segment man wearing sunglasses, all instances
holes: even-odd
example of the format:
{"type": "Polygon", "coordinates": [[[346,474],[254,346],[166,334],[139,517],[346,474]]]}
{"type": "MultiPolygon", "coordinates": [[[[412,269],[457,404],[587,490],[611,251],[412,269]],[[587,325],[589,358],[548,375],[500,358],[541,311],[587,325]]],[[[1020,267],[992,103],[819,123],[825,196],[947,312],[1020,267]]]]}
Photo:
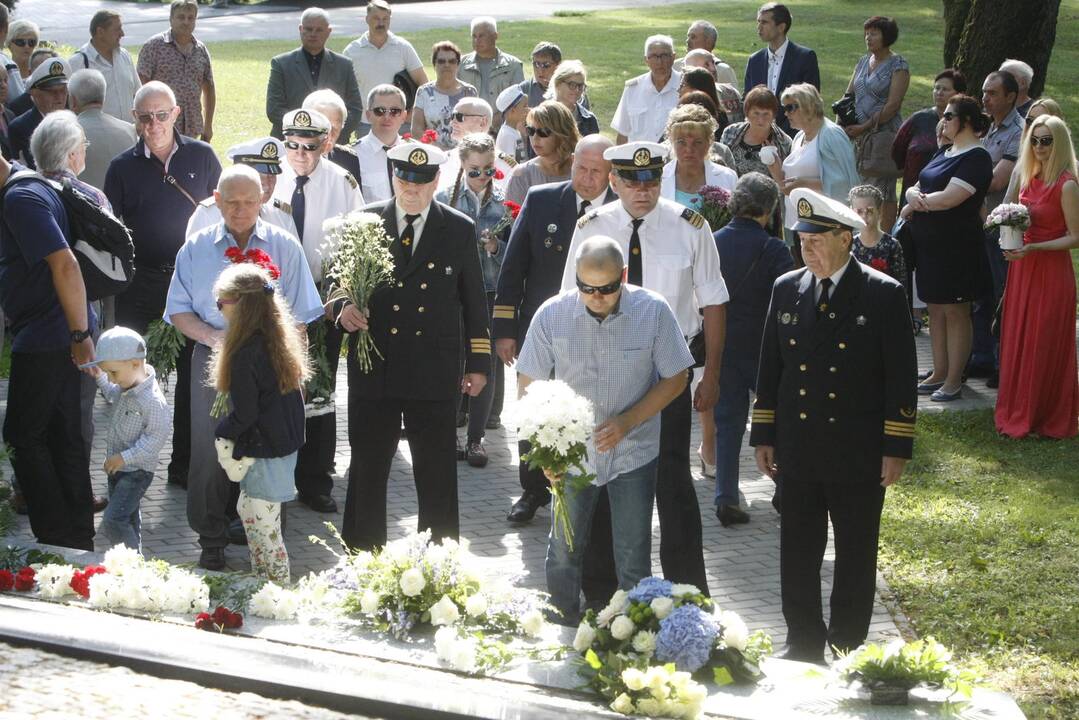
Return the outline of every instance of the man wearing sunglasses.
{"type": "MultiPolygon", "coordinates": [[[[672,310],[660,295],[626,283],[628,269],[620,242],[597,234],[579,244],[574,261],[567,264],[574,285],[543,305],[533,319],[518,361],[518,391],[521,396],[532,381],[552,378],[563,381],[593,404],[597,426],[589,443],[589,462],[595,468],[596,481],[579,491],[565,493],[576,545],[570,552],[565,537],[551,536],[546,557],[547,588],[553,605],[563,614],[558,622],[573,626],[579,622],[583,559],[591,542],[600,540],[588,532],[601,490],[605,488],[610,499],[613,533],[607,532],[605,540],[615,545],[615,569],[620,587],[630,587],[651,573],[651,517],[657,482],[657,461],[662,445],[659,413],[687,387],[687,369],[694,363],[672,310]]],[[[570,478],[550,477],[551,483],[570,482],[570,478]]]]}
{"type": "Polygon", "coordinates": [[[387,151],[402,141],[399,132],[407,117],[405,94],[393,84],[382,84],[373,88],[367,98],[365,114],[371,130],[354,145],[360,164],[362,193],[367,202],[381,202],[389,199],[393,196],[392,171],[387,155],[387,151]]]}
{"type": "MultiPolygon", "coordinates": [[[[322,152],[330,130],[330,119],[316,110],[299,109],[286,113],[282,119],[286,160],[274,191],[274,198],[289,205],[312,277],[322,290],[323,259],[321,249],[326,239],[323,227],[324,220],[359,210],[365,203],[357,181],[346,171],[323,157],[322,152]]],[[[317,512],[337,512],[337,505],[332,496],[336,434],[336,414],[331,413],[306,419],[306,444],[299,451],[296,470],[296,486],[299,500],[317,512]]],[[[336,378],[342,334],[327,305],[325,316],[313,322],[325,324],[326,356],[330,365],[331,377],[336,378]]],[[[309,327],[309,337],[316,337],[315,328],[309,327]]]]}
{"type": "Polygon", "coordinates": [[[551,78],[562,60],[562,53],[559,46],[549,41],[540,41],[533,49],[531,55],[531,61],[533,77],[517,85],[528,96],[528,106],[536,107],[545,100],[551,78]]]}
{"type": "MultiPolygon", "coordinates": [[[[660,554],[664,577],[674,582],[689,583],[708,593],[702,546],[702,522],[690,468],[689,450],[693,411],[711,411],[717,401],[720,366],[725,337],[725,315],[728,293],[720,268],[719,255],[707,222],[698,213],[660,196],[661,178],[668,150],[657,143],[637,142],[611,148],[603,154],[612,164],[610,182],[620,201],[585,214],[578,222],[569,251],[572,255],[584,240],[599,235],[616,239],[628,257],[628,283],[656,291],[668,301],[679,323],[684,344],[703,332],[705,354],[702,380],[693,398],[688,384],[663,412],[659,457],[659,479],[656,491],[661,540],[660,554]]],[[[572,267],[567,264],[562,281],[563,291],[576,286],[572,267]]]]}
{"type": "Polygon", "coordinates": [[[462,391],[475,398],[483,389],[492,365],[487,306],[473,220],[434,199],[440,167],[447,157],[438,147],[412,141],[399,144],[387,153],[393,165],[394,199],[364,208],[379,215],[392,242],[389,248],[394,260],[393,281],[375,292],[367,309],[340,302],[335,314],[340,325],[349,333],[368,329],[380,354],[371,357],[372,367],[366,373],[358,366],[354,353],[349,353],[349,436],[352,458],[342,532],[343,540],[352,548],[370,550],[385,544],[387,537],[386,487],[393,458],[397,450],[403,422],[409,444],[418,502],[418,530],[431,529],[433,538],[459,537],[455,411],[462,391]]]}
{"type": "Polygon", "coordinates": [[[66,109],[68,96],[67,89],[70,70],[66,62],[58,57],[39,64],[28,80],[29,92],[32,102],[32,107],[16,117],[9,126],[9,141],[13,155],[30,168],[36,168],[30,149],[30,137],[46,115],[54,111],[66,109]]]}
{"type": "Polygon", "coordinates": [[[321,112],[330,121],[330,129],[323,147],[323,156],[329,161],[348,171],[357,182],[361,182],[361,170],[357,153],[348,145],[337,144],[348,116],[347,108],[342,98],[331,89],[320,89],[310,94],[304,100],[302,108],[321,112]]]}
{"type": "MultiPolygon", "coordinates": [[[[451,116],[451,137],[455,142],[472,133],[488,133],[491,129],[494,112],[491,106],[483,99],[474,97],[466,97],[458,101],[451,116]]],[[[493,181],[496,187],[504,192],[508,186],[513,170],[517,163],[514,157],[495,149],[495,169],[502,175],[493,181]]],[[[460,155],[454,150],[448,154],[448,159],[441,169],[438,190],[452,187],[460,168],[460,155]]]]}

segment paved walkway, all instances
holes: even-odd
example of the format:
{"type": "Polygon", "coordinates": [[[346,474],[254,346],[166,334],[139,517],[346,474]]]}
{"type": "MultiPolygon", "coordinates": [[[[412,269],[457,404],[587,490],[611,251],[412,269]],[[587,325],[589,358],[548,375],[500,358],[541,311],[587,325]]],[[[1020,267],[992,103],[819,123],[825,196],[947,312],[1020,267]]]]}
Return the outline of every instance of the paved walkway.
{"type": "MultiPolygon", "coordinates": [[[[752,520],[749,524],[724,529],[713,515],[714,481],[702,479],[699,466],[695,468],[696,486],[703,517],[705,555],[711,591],[721,607],[739,611],[753,628],[763,627],[772,632],[777,648],[784,642],[785,630],[780,608],[778,517],[770,505],[773,483],[755,470],[751,447],[742,450],[740,486],[752,520]]],[[[490,432],[486,441],[491,463],[482,470],[459,463],[461,534],[470,541],[473,552],[488,562],[491,572],[519,577],[521,585],[538,588],[545,587],[543,564],[550,518],[549,510],[541,509],[535,521],[525,526],[509,526],[504,516],[519,493],[515,431],[508,428],[490,432]]],[[[177,563],[196,562],[199,552],[196,537],[188,527],[185,511],[186,492],[163,481],[163,467],[143,502],[143,526],[145,553],[177,563]]],[[[309,534],[328,537],[323,522],[341,523],[341,514],[320,515],[295,502],[288,507],[286,539],[294,578],[332,566],[335,558],[325,549],[308,541],[309,534]]],[[[390,537],[400,537],[416,527],[416,503],[407,441],[402,441],[391,471],[388,501],[390,537]]],[[[347,482],[344,476],[350,460],[344,408],[339,405],[337,469],[334,497],[343,509],[347,482]]],[[[993,403],[996,394],[975,380],[964,391],[967,398],[951,407],[975,407],[993,403]]],[[[878,602],[871,629],[873,639],[898,635],[896,624],[883,605],[878,602]]],[[[94,485],[96,493],[105,495],[104,450],[99,438],[92,463],[94,485]]],[[[226,551],[230,570],[249,569],[248,549],[232,545],[226,551]]],[[[27,519],[21,516],[9,542],[32,542],[27,519]]],[[[825,599],[831,590],[832,558],[830,548],[823,567],[825,599]]],[[[917,339],[921,364],[928,366],[929,339],[923,335],[917,339]]],[[[653,517],[653,566],[658,573],[658,517],[653,517]]],[[[100,427],[104,427],[105,404],[99,398],[96,412],[100,427]]],[[[516,398],[513,373],[509,373],[506,398],[516,398]]],[[[6,410],[7,381],[0,382],[0,401],[6,410]]],[[[509,423],[515,406],[511,400],[502,416],[509,423]]],[[[341,399],[346,396],[344,371],[338,379],[341,399]]],[[[695,426],[692,448],[699,444],[699,429],[695,426]]],[[[101,537],[98,550],[107,549],[101,537]]]]}

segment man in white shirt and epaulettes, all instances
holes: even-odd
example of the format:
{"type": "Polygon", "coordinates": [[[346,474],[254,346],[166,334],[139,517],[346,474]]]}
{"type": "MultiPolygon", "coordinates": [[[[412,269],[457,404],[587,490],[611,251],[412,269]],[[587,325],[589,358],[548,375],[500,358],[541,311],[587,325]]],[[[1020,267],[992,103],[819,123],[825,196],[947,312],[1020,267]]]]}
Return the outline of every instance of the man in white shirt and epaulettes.
{"type": "Polygon", "coordinates": [[[365,99],[365,120],[370,126],[370,132],[360,139],[353,147],[359,159],[362,194],[367,203],[385,201],[393,197],[393,188],[390,176],[392,171],[386,152],[401,141],[399,131],[407,117],[404,93],[394,85],[382,84],[373,88],[365,99]]]}

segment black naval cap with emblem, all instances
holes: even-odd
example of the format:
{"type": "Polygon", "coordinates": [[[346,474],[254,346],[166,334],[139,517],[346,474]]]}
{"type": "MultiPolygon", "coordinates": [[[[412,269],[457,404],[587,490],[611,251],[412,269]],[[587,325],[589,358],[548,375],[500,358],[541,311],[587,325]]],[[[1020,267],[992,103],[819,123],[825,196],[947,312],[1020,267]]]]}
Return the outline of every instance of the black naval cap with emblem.
{"type": "Polygon", "coordinates": [[[428,183],[434,180],[442,164],[446,162],[448,158],[447,154],[436,146],[412,141],[397,144],[387,152],[387,156],[393,168],[394,175],[399,178],[408,182],[420,184],[428,183]]]}
{"type": "Polygon", "coordinates": [[[639,141],[628,143],[607,149],[603,154],[604,158],[612,163],[612,170],[624,179],[632,181],[652,181],[661,179],[664,166],[667,160],[668,150],[664,146],[651,142],[639,141]]]}
{"type": "Polygon", "coordinates": [[[323,113],[316,110],[300,109],[288,112],[283,116],[282,127],[283,134],[304,137],[316,137],[327,134],[332,126],[329,120],[323,113]]]}
{"type": "Polygon", "coordinates": [[[236,145],[228,149],[226,154],[234,163],[249,165],[262,175],[277,175],[281,173],[281,159],[285,153],[284,144],[279,140],[272,137],[265,137],[236,145]]]}
{"type": "Polygon", "coordinates": [[[70,77],[70,69],[67,62],[59,58],[49,58],[42,62],[32,73],[28,81],[28,89],[44,89],[62,84],[66,85],[70,77]]]}
{"type": "Polygon", "coordinates": [[[823,233],[833,230],[848,230],[852,232],[860,232],[865,229],[865,223],[855,212],[845,205],[810,189],[798,188],[792,192],[790,198],[796,209],[798,220],[793,230],[798,232],[815,233],[823,233]]]}

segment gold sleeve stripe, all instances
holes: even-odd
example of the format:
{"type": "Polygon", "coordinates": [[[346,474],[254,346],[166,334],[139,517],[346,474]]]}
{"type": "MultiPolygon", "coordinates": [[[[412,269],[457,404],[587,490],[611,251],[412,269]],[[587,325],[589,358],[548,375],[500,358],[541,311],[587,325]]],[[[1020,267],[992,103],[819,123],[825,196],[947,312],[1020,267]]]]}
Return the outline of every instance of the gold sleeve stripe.
{"type": "Polygon", "coordinates": [[[761,415],[775,415],[776,410],[764,409],[753,409],[752,414],[756,415],[760,414],[761,415]]]}
{"type": "Polygon", "coordinates": [[[887,427],[890,426],[898,429],[915,428],[915,422],[896,421],[885,420],[883,424],[887,427]]]}
{"type": "Polygon", "coordinates": [[[473,353],[486,354],[491,354],[491,346],[489,340],[471,340],[471,350],[473,353]]]}
{"type": "Polygon", "coordinates": [[[515,313],[512,307],[503,309],[497,305],[493,311],[493,318],[498,319],[509,319],[511,320],[515,318],[515,313]]]}
{"type": "Polygon", "coordinates": [[[900,431],[888,429],[884,429],[884,434],[889,436],[905,438],[915,438],[915,433],[913,430],[909,431],[900,431]]]}

